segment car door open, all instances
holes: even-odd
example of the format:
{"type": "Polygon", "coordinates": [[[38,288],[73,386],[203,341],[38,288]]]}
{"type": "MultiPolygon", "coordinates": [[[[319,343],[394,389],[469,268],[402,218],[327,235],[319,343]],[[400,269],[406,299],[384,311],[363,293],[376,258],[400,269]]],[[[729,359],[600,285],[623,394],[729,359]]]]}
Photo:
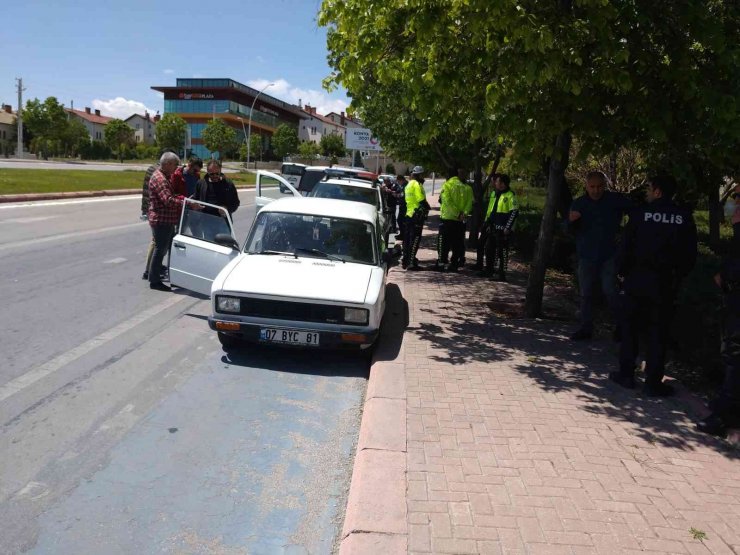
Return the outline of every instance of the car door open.
{"type": "Polygon", "coordinates": [[[170,256],[170,284],[208,296],[210,296],[212,282],[220,271],[234,258],[239,254],[238,243],[235,238],[231,218],[227,210],[222,207],[191,199],[185,199],[178,231],[173,240],[170,256]],[[230,236],[233,244],[227,245],[225,239],[230,236]]]}
{"type": "Polygon", "coordinates": [[[271,172],[258,170],[256,180],[256,201],[255,199],[256,212],[259,212],[266,204],[289,195],[300,197],[301,195],[294,186],[281,176],[271,172]]]}

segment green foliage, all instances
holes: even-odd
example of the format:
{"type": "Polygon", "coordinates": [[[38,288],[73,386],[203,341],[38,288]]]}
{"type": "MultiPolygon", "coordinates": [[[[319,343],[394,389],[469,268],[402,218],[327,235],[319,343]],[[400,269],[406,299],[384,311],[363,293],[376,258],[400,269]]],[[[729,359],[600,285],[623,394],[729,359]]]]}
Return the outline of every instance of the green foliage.
{"type": "Polygon", "coordinates": [[[396,171],[395,166],[391,163],[387,163],[385,169],[385,173],[388,174],[392,175],[396,175],[396,171]]]}
{"type": "Polygon", "coordinates": [[[155,133],[157,144],[161,149],[169,149],[178,152],[183,148],[187,134],[187,123],[184,119],[177,115],[172,113],[166,113],[157,123],[155,129],[155,133]]]}
{"type": "Polygon", "coordinates": [[[306,141],[299,144],[298,153],[301,158],[308,159],[315,159],[320,153],[320,148],[318,144],[312,141],[306,141]]]}
{"type": "Polygon", "coordinates": [[[60,138],[65,153],[69,156],[77,156],[85,145],[90,144],[90,137],[86,127],[78,118],[70,118],[62,131],[60,138]]]}
{"type": "Polygon", "coordinates": [[[30,146],[33,151],[45,158],[52,155],[60,154],[63,149],[63,138],[70,125],[67,114],[62,104],[54,97],[48,97],[43,103],[37,99],[29,100],[23,111],[23,122],[31,137],[30,146]]]}
{"type": "Polygon", "coordinates": [[[159,147],[152,145],[138,144],[135,146],[134,153],[135,157],[140,160],[153,160],[158,158],[159,152],[159,147]]]}
{"type": "Polygon", "coordinates": [[[689,531],[693,538],[702,542],[708,538],[707,534],[703,531],[692,527],[689,531]]]}
{"type": "Polygon", "coordinates": [[[272,147],[275,155],[281,159],[297,152],[299,147],[299,142],[297,130],[293,127],[286,124],[280,124],[277,128],[272,137],[272,147]]]}
{"type": "Polygon", "coordinates": [[[322,155],[328,157],[342,157],[346,156],[346,150],[343,139],[340,135],[334,134],[329,134],[321,137],[319,145],[320,149],[322,155]]]}
{"type": "MultiPolygon", "coordinates": [[[[252,134],[250,137],[250,142],[249,146],[250,152],[250,156],[251,160],[256,160],[260,158],[263,153],[263,148],[262,137],[258,134],[252,134]]],[[[246,160],[246,155],[244,159],[246,160]]]]}
{"type": "Polygon", "coordinates": [[[202,139],[205,146],[212,152],[218,152],[223,158],[237,150],[238,146],[237,135],[235,130],[227,125],[222,119],[214,119],[206,125],[202,133],[202,139]]]}
{"type": "Polygon", "coordinates": [[[113,155],[111,148],[106,143],[102,141],[95,140],[82,143],[79,146],[79,155],[84,160],[101,160],[110,159],[113,155]]]}
{"type": "Polygon", "coordinates": [[[117,156],[121,162],[128,153],[128,150],[135,145],[135,133],[133,129],[121,119],[112,119],[105,125],[105,142],[117,156]]]}

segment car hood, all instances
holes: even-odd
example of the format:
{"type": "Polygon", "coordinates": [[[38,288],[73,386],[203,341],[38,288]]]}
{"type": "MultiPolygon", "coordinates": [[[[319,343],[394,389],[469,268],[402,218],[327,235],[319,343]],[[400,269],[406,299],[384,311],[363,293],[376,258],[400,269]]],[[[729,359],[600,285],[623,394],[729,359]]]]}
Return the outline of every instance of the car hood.
{"type": "Polygon", "coordinates": [[[314,300],[324,300],[362,304],[365,300],[373,265],[337,262],[319,258],[283,256],[279,255],[253,255],[243,254],[240,261],[234,265],[222,283],[222,290],[242,294],[289,297],[314,300]]]}

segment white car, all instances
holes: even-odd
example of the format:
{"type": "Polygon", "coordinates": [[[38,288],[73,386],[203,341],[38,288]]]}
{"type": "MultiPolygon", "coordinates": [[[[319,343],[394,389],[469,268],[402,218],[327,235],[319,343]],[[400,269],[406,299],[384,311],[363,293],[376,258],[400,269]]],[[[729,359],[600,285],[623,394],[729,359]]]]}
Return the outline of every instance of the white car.
{"type": "Polygon", "coordinates": [[[331,199],[285,198],[264,206],[257,215],[244,247],[240,248],[234,236],[231,220],[223,209],[191,200],[186,201],[178,234],[173,240],[170,265],[170,280],[173,285],[211,296],[212,308],[209,324],[225,348],[236,347],[241,340],[263,343],[309,347],[351,347],[368,350],[373,346],[378,336],[386,302],[386,275],[390,256],[383,249],[378,215],[374,206],[331,199]]]}

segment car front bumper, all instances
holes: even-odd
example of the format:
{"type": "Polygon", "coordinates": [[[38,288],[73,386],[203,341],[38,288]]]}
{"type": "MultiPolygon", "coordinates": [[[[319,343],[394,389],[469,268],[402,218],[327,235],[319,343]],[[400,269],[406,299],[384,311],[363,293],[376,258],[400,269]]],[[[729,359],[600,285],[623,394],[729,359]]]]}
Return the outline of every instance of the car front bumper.
{"type": "Polygon", "coordinates": [[[375,343],[379,334],[379,329],[362,328],[350,330],[331,330],[306,327],[300,325],[292,326],[248,323],[216,317],[209,317],[208,322],[211,329],[230,336],[237,337],[245,341],[263,344],[290,347],[320,348],[339,349],[347,348],[354,349],[367,349],[375,343]],[[318,346],[261,341],[261,330],[265,328],[306,332],[319,333],[320,339],[318,346]]]}

